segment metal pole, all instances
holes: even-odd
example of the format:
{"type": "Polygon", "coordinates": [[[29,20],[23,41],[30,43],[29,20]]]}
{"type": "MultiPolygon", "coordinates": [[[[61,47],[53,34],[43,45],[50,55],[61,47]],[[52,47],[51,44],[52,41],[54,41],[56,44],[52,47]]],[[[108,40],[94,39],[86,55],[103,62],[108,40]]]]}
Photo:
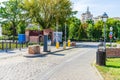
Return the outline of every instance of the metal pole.
{"type": "Polygon", "coordinates": [[[104,47],[106,50],[106,23],[104,21],[104,47]]]}
{"type": "Polygon", "coordinates": [[[58,36],[58,22],[57,20],[56,29],[56,42],[58,42],[58,38],[57,40],[58,36]]]}
{"type": "Polygon", "coordinates": [[[66,41],[66,22],[65,24],[65,43],[66,41]]]}

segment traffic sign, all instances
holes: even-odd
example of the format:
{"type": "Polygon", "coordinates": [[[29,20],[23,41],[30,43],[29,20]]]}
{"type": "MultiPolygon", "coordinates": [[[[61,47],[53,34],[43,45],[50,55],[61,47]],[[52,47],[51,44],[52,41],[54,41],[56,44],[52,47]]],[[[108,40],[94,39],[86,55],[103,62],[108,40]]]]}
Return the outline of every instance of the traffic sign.
{"type": "Polygon", "coordinates": [[[110,39],[112,39],[112,35],[109,35],[110,39]]]}
{"type": "Polygon", "coordinates": [[[110,32],[109,35],[112,35],[113,33],[114,32],[110,32]]]}
{"type": "Polygon", "coordinates": [[[114,30],[113,29],[113,27],[110,27],[110,31],[114,30]]]}

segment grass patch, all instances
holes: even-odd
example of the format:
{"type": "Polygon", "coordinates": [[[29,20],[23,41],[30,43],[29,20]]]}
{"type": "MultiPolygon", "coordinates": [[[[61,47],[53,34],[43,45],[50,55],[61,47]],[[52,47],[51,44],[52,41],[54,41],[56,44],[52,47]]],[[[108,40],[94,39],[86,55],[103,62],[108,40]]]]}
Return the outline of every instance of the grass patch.
{"type": "Polygon", "coordinates": [[[97,68],[103,76],[105,80],[120,80],[120,58],[108,58],[106,62],[106,66],[100,66],[96,65],[97,68]]]}

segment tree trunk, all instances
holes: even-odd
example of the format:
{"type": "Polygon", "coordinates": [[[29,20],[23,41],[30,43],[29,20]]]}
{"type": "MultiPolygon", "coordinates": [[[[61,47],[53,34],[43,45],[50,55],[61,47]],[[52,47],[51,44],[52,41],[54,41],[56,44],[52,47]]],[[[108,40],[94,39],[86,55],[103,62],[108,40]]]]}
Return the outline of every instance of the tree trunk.
{"type": "Polygon", "coordinates": [[[17,33],[16,32],[16,27],[15,29],[16,26],[14,21],[13,23],[13,43],[15,41],[15,37],[17,33]]]}

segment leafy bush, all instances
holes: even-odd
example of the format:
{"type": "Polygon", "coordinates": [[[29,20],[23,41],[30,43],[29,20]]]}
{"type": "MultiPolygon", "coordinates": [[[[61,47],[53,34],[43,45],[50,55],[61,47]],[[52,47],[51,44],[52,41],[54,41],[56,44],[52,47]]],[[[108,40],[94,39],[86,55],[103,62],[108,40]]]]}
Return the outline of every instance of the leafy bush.
{"type": "MultiPolygon", "coordinates": [[[[112,44],[112,47],[117,47],[117,44],[112,44]]],[[[106,44],[106,47],[111,47],[111,45],[110,44],[106,44]]]]}

